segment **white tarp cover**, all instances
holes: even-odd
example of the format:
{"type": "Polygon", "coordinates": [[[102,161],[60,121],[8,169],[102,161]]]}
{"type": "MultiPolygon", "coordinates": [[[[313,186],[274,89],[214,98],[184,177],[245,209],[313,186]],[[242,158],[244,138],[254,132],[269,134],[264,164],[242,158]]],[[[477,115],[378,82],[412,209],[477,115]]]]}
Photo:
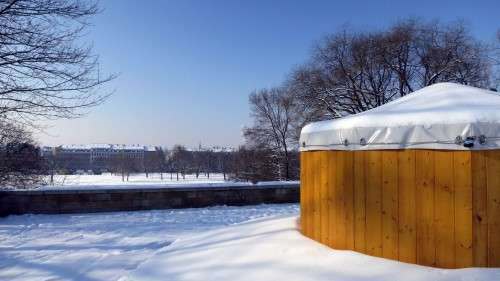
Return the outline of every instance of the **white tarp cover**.
{"type": "Polygon", "coordinates": [[[357,114],[338,119],[312,123],[307,125],[302,129],[300,139],[301,151],[320,150],[364,150],[387,149],[413,149],[478,150],[500,148],[500,96],[497,92],[451,83],[439,83],[421,89],[401,98],[376,108],[357,114]]]}

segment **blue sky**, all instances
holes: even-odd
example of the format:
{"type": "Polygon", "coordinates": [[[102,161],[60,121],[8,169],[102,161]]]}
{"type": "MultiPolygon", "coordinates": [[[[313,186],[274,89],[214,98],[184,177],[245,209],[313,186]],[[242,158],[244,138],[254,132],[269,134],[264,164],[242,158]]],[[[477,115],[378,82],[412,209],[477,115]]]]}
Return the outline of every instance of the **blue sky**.
{"type": "Polygon", "coordinates": [[[293,67],[306,61],[315,43],[328,33],[332,33],[346,25],[356,29],[380,29],[409,16],[440,20],[446,22],[462,19],[468,23],[475,37],[491,42],[500,24],[500,0],[412,1],[329,1],[200,0],[130,1],[118,0],[101,0],[100,6],[105,10],[93,19],[93,26],[89,29],[87,38],[93,45],[101,60],[102,72],[119,73],[119,77],[107,86],[116,92],[105,104],[93,109],[84,118],[49,122],[45,133],[37,134],[40,143],[47,145],[89,143],[138,143],[170,146],[177,143],[195,147],[200,142],[205,145],[237,145],[242,143],[241,128],[250,123],[247,98],[251,91],[266,87],[279,86],[293,67]]]}

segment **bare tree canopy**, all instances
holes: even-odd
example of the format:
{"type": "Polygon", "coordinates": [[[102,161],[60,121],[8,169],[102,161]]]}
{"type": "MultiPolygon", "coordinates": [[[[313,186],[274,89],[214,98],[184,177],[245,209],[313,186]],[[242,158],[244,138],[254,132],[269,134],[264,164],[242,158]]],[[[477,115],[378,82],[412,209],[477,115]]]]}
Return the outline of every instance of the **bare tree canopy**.
{"type": "Polygon", "coordinates": [[[297,105],[295,96],[289,93],[287,88],[273,88],[271,89],[265,89],[251,93],[249,99],[251,114],[254,122],[252,126],[244,129],[244,135],[247,142],[251,148],[264,148],[273,152],[273,156],[276,167],[275,169],[278,173],[277,179],[284,179],[288,180],[292,178],[292,167],[291,152],[297,149],[297,133],[300,122],[300,116],[297,105]]]}
{"type": "Polygon", "coordinates": [[[113,76],[99,77],[98,62],[98,57],[92,53],[91,45],[81,43],[89,19],[99,11],[94,1],[74,0],[6,0],[0,2],[0,118],[12,120],[30,125],[39,118],[71,118],[80,116],[83,109],[95,106],[101,103],[106,99],[107,95],[98,93],[99,86],[115,77],[113,76]]]}
{"type": "Polygon", "coordinates": [[[361,112],[378,106],[426,86],[439,82],[453,82],[487,88],[491,81],[491,62],[488,57],[488,48],[482,43],[471,36],[465,25],[459,22],[443,26],[437,22],[422,22],[413,18],[396,24],[387,30],[376,32],[356,32],[344,30],[327,37],[314,51],[311,61],[294,71],[290,80],[290,86],[311,114],[310,119],[315,120],[337,118],[361,112]]]}
{"type": "Polygon", "coordinates": [[[0,187],[8,187],[25,188],[33,185],[42,183],[44,178],[43,174],[46,168],[39,151],[39,147],[36,147],[31,137],[30,133],[21,127],[0,121],[0,187]]]}

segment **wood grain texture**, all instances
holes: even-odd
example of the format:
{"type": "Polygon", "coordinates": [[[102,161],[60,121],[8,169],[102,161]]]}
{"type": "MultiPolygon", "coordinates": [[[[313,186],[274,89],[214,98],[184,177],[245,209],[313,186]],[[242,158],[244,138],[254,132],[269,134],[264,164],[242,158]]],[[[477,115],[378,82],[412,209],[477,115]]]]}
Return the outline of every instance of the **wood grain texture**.
{"type": "Polygon", "coordinates": [[[453,169],[455,204],[454,209],[455,223],[454,221],[455,235],[455,267],[461,268],[466,267],[470,267],[474,265],[473,260],[472,242],[473,236],[472,232],[473,228],[472,221],[473,218],[472,207],[473,196],[472,191],[472,178],[471,173],[472,169],[471,164],[471,152],[465,151],[457,151],[453,153],[453,169]]]}
{"type": "Polygon", "coordinates": [[[382,181],[383,185],[382,190],[382,256],[391,259],[398,259],[399,256],[398,245],[399,236],[398,229],[398,156],[397,151],[387,151],[382,154],[382,181]]]}
{"type": "Polygon", "coordinates": [[[353,250],[371,255],[424,265],[451,268],[500,266],[500,151],[450,151],[428,150],[395,150],[391,151],[333,151],[301,152],[301,228],[303,234],[333,248],[353,250]]]}
{"type": "Polygon", "coordinates": [[[398,205],[399,203],[398,212],[398,227],[399,237],[398,241],[399,255],[399,260],[405,262],[412,263],[416,263],[416,245],[417,241],[416,236],[416,198],[415,175],[415,151],[411,150],[404,150],[398,153],[398,205]]]}
{"type": "Polygon", "coordinates": [[[361,252],[366,252],[366,240],[365,236],[366,232],[366,178],[366,151],[360,151],[353,154],[354,160],[354,206],[354,250],[361,252]]]}
{"type": "Polygon", "coordinates": [[[367,179],[366,198],[366,253],[376,256],[382,256],[382,153],[379,151],[367,151],[367,170],[366,175],[367,179]]]}
{"type": "Polygon", "coordinates": [[[488,267],[500,267],[500,175],[500,153],[493,151],[487,151],[487,160],[486,164],[487,170],[487,202],[488,224],[488,267]]]}
{"type": "Polygon", "coordinates": [[[486,152],[481,151],[479,152],[471,153],[471,158],[473,202],[473,226],[472,224],[473,232],[473,265],[480,267],[488,267],[488,227],[487,204],[487,179],[486,156],[486,152]]]}
{"type": "Polygon", "coordinates": [[[418,150],[416,153],[415,161],[416,171],[416,212],[417,234],[417,247],[416,251],[417,257],[417,264],[431,266],[435,266],[435,257],[436,249],[434,223],[434,167],[435,163],[434,154],[432,151],[424,150],[418,150]]]}
{"type": "Polygon", "coordinates": [[[455,243],[454,226],[455,222],[454,213],[454,189],[453,166],[453,152],[441,151],[435,151],[435,194],[434,207],[435,211],[434,216],[435,221],[436,261],[436,266],[446,268],[453,268],[455,265],[455,243]]]}
{"type": "Polygon", "coordinates": [[[328,212],[329,226],[328,230],[329,234],[329,243],[325,245],[327,245],[331,247],[335,247],[337,239],[336,232],[336,224],[337,226],[336,216],[335,189],[337,174],[336,172],[338,164],[336,156],[338,152],[334,151],[329,151],[324,154],[327,154],[329,158],[329,169],[325,173],[329,176],[330,180],[330,184],[329,184],[326,196],[327,196],[328,212]]]}
{"type": "MultiPolygon", "coordinates": [[[[329,244],[329,222],[328,197],[324,195],[326,195],[328,191],[330,178],[328,173],[319,173],[318,178],[319,178],[320,206],[320,238],[320,242],[327,245],[329,244]]],[[[319,169],[322,171],[330,171],[329,162],[329,155],[326,153],[321,153],[318,155],[319,169]]]]}

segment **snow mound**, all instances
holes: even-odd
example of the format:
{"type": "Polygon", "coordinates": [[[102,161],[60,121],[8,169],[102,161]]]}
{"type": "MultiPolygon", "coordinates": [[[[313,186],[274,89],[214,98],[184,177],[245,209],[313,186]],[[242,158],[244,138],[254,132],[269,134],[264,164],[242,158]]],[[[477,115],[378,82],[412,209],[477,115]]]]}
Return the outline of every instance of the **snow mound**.
{"type": "Polygon", "coordinates": [[[170,246],[162,249],[121,280],[252,280],[285,280],[290,281],[325,280],[378,281],[408,280],[415,281],[500,280],[500,269],[485,269],[475,268],[455,270],[446,270],[414,265],[373,257],[350,251],[333,250],[301,235],[297,225],[298,217],[289,215],[270,219],[261,219],[181,238],[170,246]]]}
{"type": "Polygon", "coordinates": [[[438,83],[416,91],[406,96],[370,110],[357,114],[338,119],[319,122],[309,124],[302,129],[301,136],[302,151],[331,149],[346,150],[391,149],[412,148],[445,149],[457,150],[480,149],[498,149],[500,145],[500,95],[495,92],[464,85],[449,83],[438,83]],[[463,141],[471,137],[475,145],[469,148],[463,146],[463,141]],[[485,141],[479,140],[482,135],[485,141]]]}

